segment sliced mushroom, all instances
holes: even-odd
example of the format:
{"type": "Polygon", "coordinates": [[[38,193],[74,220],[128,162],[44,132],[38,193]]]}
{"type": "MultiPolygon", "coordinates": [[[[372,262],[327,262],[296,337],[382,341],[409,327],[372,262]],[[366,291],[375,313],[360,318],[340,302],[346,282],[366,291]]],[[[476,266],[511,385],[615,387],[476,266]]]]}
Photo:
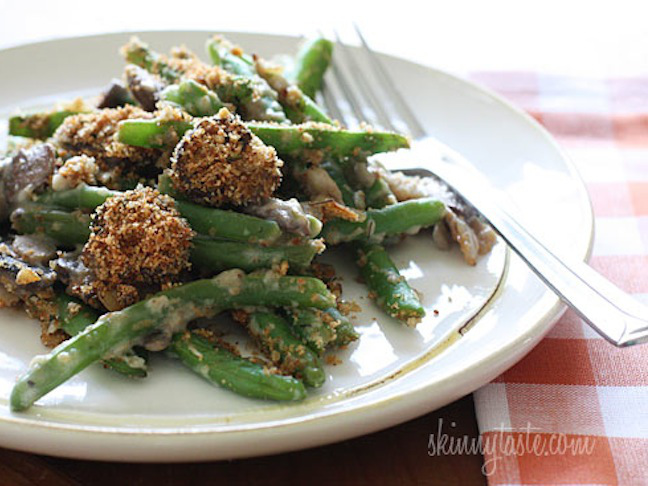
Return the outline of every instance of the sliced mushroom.
{"type": "Polygon", "coordinates": [[[160,97],[159,93],[164,87],[164,83],[156,76],[150,73],[144,69],[132,64],[128,64],[125,69],[125,75],[128,88],[130,92],[144,110],[151,112],[155,110],[156,104],[160,97]]]}
{"type": "Polygon", "coordinates": [[[449,228],[452,240],[458,244],[465,260],[470,265],[476,265],[478,254],[479,256],[479,240],[470,226],[452,210],[448,210],[444,216],[444,220],[449,228]]]}
{"type": "Polygon", "coordinates": [[[286,232],[306,237],[310,237],[311,226],[306,212],[297,199],[282,200],[277,198],[270,198],[262,204],[243,206],[243,211],[249,214],[265,219],[274,221],[286,232]]]}

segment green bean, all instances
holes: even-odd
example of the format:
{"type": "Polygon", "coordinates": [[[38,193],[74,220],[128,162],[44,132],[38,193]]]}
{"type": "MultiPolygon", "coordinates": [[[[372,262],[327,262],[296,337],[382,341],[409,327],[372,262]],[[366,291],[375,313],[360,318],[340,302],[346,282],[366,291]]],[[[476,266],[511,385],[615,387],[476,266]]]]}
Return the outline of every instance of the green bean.
{"type": "Polygon", "coordinates": [[[324,352],[327,346],[335,341],[336,337],[336,331],[323,319],[322,312],[314,309],[291,309],[289,315],[293,329],[296,335],[312,349],[320,355],[324,352]]]}
{"type": "MultiPolygon", "coordinates": [[[[191,261],[200,267],[215,271],[238,268],[249,271],[261,268],[268,268],[285,261],[294,269],[305,269],[324,246],[313,240],[309,240],[291,245],[265,246],[244,241],[234,241],[219,239],[199,235],[194,238],[191,253],[191,261]]],[[[50,237],[60,246],[68,247],[85,243],[90,235],[90,219],[88,215],[63,211],[46,207],[29,207],[17,209],[12,216],[13,228],[20,233],[27,234],[41,233],[50,237]]],[[[231,226],[224,226],[225,231],[219,232],[248,240],[252,239],[249,233],[243,232],[239,226],[235,232],[231,226]]]]}
{"type": "Polygon", "coordinates": [[[176,200],[176,207],[180,213],[189,223],[194,230],[205,235],[216,238],[221,238],[252,243],[268,244],[277,240],[282,234],[281,230],[276,222],[267,220],[233,211],[206,207],[180,200],[176,200]]]}
{"type": "MultiPolygon", "coordinates": [[[[148,45],[142,42],[138,39],[132,39],[122,50],[127,61],[143,68],[152,73],[160,75],[167,82],[173,84],[180,82],[185,74],[173,67],[166,61],[165,57],[150,49],[148,45]]],[[[252,102],[255,95],[254,87],[251,81],[241,76],[230,75],[224,71],[219,76],[219,82],[214,86],[209,86],[218,96],[221,100],[228,103],[232,103],[239,107],[252,102]]]]}
{"type": "MultiPolygon", "coordinates": [[[[175,200],[176,208],[194,230],[207,236],[223,238],[244,242],[266,244],[276,241],[282,233],[276,222],[232,211],[206,207],[180,200],[175,200]]],[[[37,202],[51,206],[57,206],[69,209],[94,209],[110,197],[121,193],[117,191],[112,191],[105,188],[82,184],[73,189],[55,192],[51,191],[44,193],[37,198],[37,202]]],[[[161,178],[160,191],[166,194],[171,190],[168,179],[161,178]]],[[[25,231],[30,233],[35,231],[25,231]]]]}
{"type": "Polygon", "coordinates": [[[81,332],[87,327],[92,324],[98,319],[99,315],[96,311],[77,299],[70,296],[63,292],[59,292],[56,297],[56,306],[58,326],[71,336],[73,336],[81,332]]]}
{"type": "Polygon", "coordinates": [[[127,45],[122,48],[122,54],[128,62],[139,66],[152,73],[160,75],[161,78],[170,83],[174,83],[180,80],[181,74],[167,63],[163,56],[151,50],[148,45],[136,38],[132,38],[127,45]]]}
{"type": "Polygon", "coordinates": [[[324,310],[296,308],[290,310],[291,321],[296,334],[314,350],[320,354],[324,352],[326,348],[331,346],[338,347],[343,347],[358,339],[359,335],[348,318],[339,312],[338,308],[332,307],[324,310]]]}
{"type": "MultiPolygon", "coordinates": [[[[280,156],[299,157],[307,155],[309,150],[322,150],[325,154],[342,159],[390,151],[408,147],[409,143],[407,137],[392,132],[356,131],[339,129],[329,125],[309,123],[290,126],[249,122],[245,125],[266,144],[274,147],[280,156]]],[[[153,148],[168,148],[173,146],[184,132],[192,127],[192,123],[157,120],[143,120],[132,119],[121,121],[117,140],[129,145],[153,148]]]]}
{"type": "Polygon", "coordinates": [[[171,85],[165,88],[160,95],[162,100],[173,103],[180,106],[192,116],[208,116],[215,115],[224,105],[218,97],[216,93],[204,86],[191,79],[186,79],[177,84],[171,85]]]}
{"type": "Polygon", "coordinates": [[[340,163],[335,160],[327,159],[322,161],[319,166],[324,169],[337,185],[340,190],[344,204],[349,207],[356,207],[356,197],[354,192],[346,178],[340,163]]]}
{"type": "Polygon", "coordinates": [[[63,122],[66,117],[79,113],[78,112],[67,110],[39,113],[28,115],[18,115],[10,117],[9,122],[9,135],[19,136],[40,139],[46,139],[52,136],[56,130],[63,122]]]}
{"type": "Polygon", "coordinates": [[[286,320],[276,314],[265,311],[256,311],[251,313],[247,326],[248,331],[257,341],[268,357],[284,372],[288,374],[296,374],[301,377],[306,385],[313,387],[321,387],[325,380],[325,374],[322,364],[316,354],[299,340],[291,331],[291,327],[286,320]]]}
{"type": "Polygon", "coordinates": [[[71,210],[78,209],[93,209],[102,204],[110,197],[121,194],[119,191],[112,190],[102,186],[90,186],[82,183],[71,189],[60,191],[47,191],[37,196],[36,202],[45,206],[54,206],[71,210]]]}
{"type": "Polygon", "coordinates": [[[215,385],[224,387],[244,396],[255,398],[283,401],[302,400],[306,395],[306,391],[301,381],[291,376],[285,376],[268,373],[261,365],[254,363],[210,342],[209,340],[195,332],[187,332],[174,334],[169,351],[178,356],[185,365],[215,385]]]}
{"type": "MultiPolygon", "coordinates": [[[[63,292],[59,292],[56,297],[56,305],[57,319],[59,328],[65,331],[68,335],[73,336],[80,333],[97,320],[99,316],[97,312],[82,302],[68,295],[63,292]]],[[[131,350],[128,350],[120,356],[104,360],[103,365],[117,372],[126,376],[139,378],[147,376],[146,360],[131,350]],[[133,365],[134,361],[138,365],[133,365]]]]}
{"type": "Polygon", "coordinates": [[[248,58],[241,53],[235,53],[231,44],[227,41],[219,37],[213,37],[207,41],[207,50],[214,64],[236,75],[244,77],[251,81],[255,95],[241,106],[245,119],[251,120],[270,121],[282,123],[287,121],[286,115],[277,99],[277,94],[266,81],[255,72],[254,66],[248,58]]]}
{"type": "Polygon", "coordinates": [[[216,271],[232,268],[240,268],[247,271],[263,268],[270,268],[286,260],[292,269],[303,269],[309,266],[313,258],[322,248],[316,241],[310,240],[291,245],[261,246],[247,243],[208,238],[199,235],[193,238],[193,246],[191,250],[191,260],[194,265],[216,271]]]}
{"type": "Polygon", "coordinates": [[[300,89],[310,98],[314,98],[317,93],[321,88],[324,74],[328,68],[331,61],[333,48],[333,43],[327,39],[323,38],[315,38],[303,44],[297,55],[295,66],[293,70],[293,77],[300,89]]]}
{"type": "Polygon", "coordinates": [[[18,208],[10,215],[13,229],[22,234],[42,233],[50,237],[63,246],[69,247],[85,243],[90,235],[90,216],[79,212],[68,212],[57,209],[35,205],[28,205],[18,208]]]}
{"type": "Polygon", "coordinates": [[[302,93],[295,91],[297,94],[292,97],[289,92],[287,95],[280,94],[279,100],[284,108],[285,113],[293,123],[320,122],[329,124],[333,121],[314,100],[302,93]]]}
{"type": "Polygon", "coordinates": [[[185,121],[179,121],[154,119],[150,120],[136,119],[131,119],[120,122],[117,138],[121,142],[129,145],[152,148],[173,148],[185,132],[193,128],[193,123],[185,121]]]}
{"type": "Polygon", "coordinates": [[[358,254],[358,263],[362,277],[370,290],[370,295],[374,297],[377,303],[391,316],[413,326],[425,315],[425,311],[416,293],[399,273],[397,268],[382,245],[370,243],[356,243],[358,254]]]}
{"type": "Polygon", "coordinates": [[[382,208],[389,205],[395,204],[397,200],[389,185],[385,179],[379,176],[378,176],[370,187],[366,189],[365,194],[367,207],[376,208],[382,208]]]}
{"type": "Polygon", "coordinates": [[[359,339],[359,335],[350,320],[336,308],[328,308],[323,311],[330,316],[334,320],[335,324],[336,340],[332,343],[336,347],[343,347],[359,339]]]}
{"type": "Polygon", "coordinates": [[[327,347],[332,347],[336,348],[343,347],[359,339],[359,335],[351,321],[336,308],[332,307],[322,310],[313,309],[295,308],[290,310],[291,321],[296,334],[314,350],[319,353],[324,352],[327,347]]]}
{"type": "Polygon", "coordinates": [[[397,203],[381,209],[370,209],[366,211],[366,219],[361,222],[355,222],[339,219],[333,219],[324,224],[322,234],[328,244],[336,244],[352,241],[360,241],[381,242],[385,237],[400,234],[417,232],[420,228],[435,225],[443,216],[446,209],[443,202],[429,198],[422,198],[397,203]]]}
{"type": "Polygon", "coordinates": [[[247,275],[239,270],[229,270],[212,279],[199,280],[166,290],[122,310],[105,314],[94,324],[72,338],[60,344],[44,357],[34,360],[27,372],[21,376],[11,392],[10,403],[13,411],[25,410],[41,397],[94,362],[120,353],[123,349],[129,349],[145,336],[156,330],[168,328],[178,332],[190,321],[200,317],[209,317],[231,308],[255,305],[278,306],[300,306],[326,308],[335,304],[335,298],[321,281],[306,277],[283,277],[271,272],[247,275]]]}
{"type": "MultiPolygon", "coordinates": [[[[417,296],[409,286],[396,267],[383,247],[375,244],[373,250],[370,254],[372,259],[368,265],[366,257],[355,259],[372,295],[379,295],[378,302],[387,310],[388,314],[393,316],[395,311],[389,306],[394,304],[399,305],[398,309],[406,309],[406,304],[417,303],[417,296]],[[401,295],[405,289],[405,294],[401,295]]],[[[386,181],[378,175],[372,185],[365,189],[365,202],[368,207],[380,209],[396,203],[396,198],[386,181]]],[[[333,309],[340,317],[340,325],[335,329],[340,338],[338,345],[343,346],[359,337],[349,320],[340,314],[337,309],[333,309]]],[[[376,231],[375,217],[378,213],[369,210],[370,217],[374,217],[374,221],[367,226],[368,231],[376,231]]],[[[419,317],[405,314],[403,320],[412,322],[419,317]]],[[[347,181],[340,169],[337,175],[343,181],[347,181]]],[[[359,165],[367,161],[357,161],[359,165]]],[[[423,310],[419,302],[418,310],[423,310]]],[[[375,233],[371,236],[375,238],[375,233]]]]}
{"type": "Polygon", "coordinates": [[[328,116],[317,104],[313,99],[305,94],[296,86],[287,80],[282,73],[280,68],[273,65],[267,65],[263,60],[257,60],[255,66],[258,74],[277,92],[279,101],[289,119],[294,123],[303,123],[309,121],[327,123],[331,125],[332,121],[328,116]]]}
{"type": "Polygon", "coordinates": [[[220,66],[232,73],[244,76],[250,77],[255,76],[254,63],[251,57],[239,51],[235,54],[233,51],[234,47],[230,42],[219,36],[214,36],[206,41],[206,49],[208,54],[214,65],[220,66]]]}
{"type": "Polygon", "coordinates": [[[342,163],[345,158],[365,156],[409,147],[408,138],[398,133],[363,130],[354,131],[341,129],[321,123],[309,123],[291,126],[285,126],[257,123],[247,123],[248,128],[266,144],[274,147],[281,156],[294,157],[306,157],[309,150],[321,150],[328,156],[339,158],[342,163]]]}

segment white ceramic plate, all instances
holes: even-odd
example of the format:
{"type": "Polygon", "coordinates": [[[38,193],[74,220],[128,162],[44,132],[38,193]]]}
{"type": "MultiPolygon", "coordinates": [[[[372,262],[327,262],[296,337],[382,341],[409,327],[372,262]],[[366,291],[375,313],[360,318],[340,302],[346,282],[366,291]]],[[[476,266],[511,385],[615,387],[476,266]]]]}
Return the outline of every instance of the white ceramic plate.
{"type": "MultiPolygon", "coordinates": [[[[242,398],[209,385],[177,363],[159,356],[152,360],[150,377],[140,382],[130,381],[93,366],[45,397],[26,413],[14,414],[8,410],[8,397],[16,375],[23,371],[34,355],[45,352],[38,339],[38,325],[17,312],[5,310],[0,314],[0,445],[44,454],[108,460],[185,461],[243,457],[305,448],[361,435],[411,419],[441,406],[481,386],[515,363],[540,340],[563,309],[557,300],[501,243],[473,269],[464,265],[458,252],[442,253],[431,247],[429,234],[407,240],[391,252],[396,262],[415,287],[422,291],[429,317],[415,330],[405,328],[385,317],[365,296],[367,291],[355,282],[351,258],[341,254],[331,256],[344,277],[345,296],[358,302],[364,310],[354,319],[362,335],[360,342],[337,354],[343,364],[327,367],[329,382],[300,404],[276,404],[242,398]]],[[[593,225],[589,202],[581,180],[547,133],[533,120],[488,91],[444,73],[396,58],[383,58],[406,98],[431,134],[478,166],[496,186],[506,191],[529,227],[560,251],[583,259],[589,254],[593,225]]],[[[123,63],[116,50],[128,39],[127,33],[51,41],[0,51],[0,121],[19,108],[36,108],[79,95],[94,94],[122,69],[123,63]]],[[[266,56],[295,51],[295,38],[253,34],[227,34],[249,51],[266,56]]],[[[208,32],[154,32],[139,34],[159,51],[183,43],[200,53],[208,32]]]]}

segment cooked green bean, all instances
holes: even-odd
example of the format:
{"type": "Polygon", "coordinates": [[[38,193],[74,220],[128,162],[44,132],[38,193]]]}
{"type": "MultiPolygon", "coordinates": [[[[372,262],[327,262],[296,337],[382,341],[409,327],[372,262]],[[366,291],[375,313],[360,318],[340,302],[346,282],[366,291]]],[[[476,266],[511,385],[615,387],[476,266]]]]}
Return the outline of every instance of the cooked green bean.
{"type": "MultiPolygon", "coordinates": [[[[99,316],[97,312],[82,302],[62,292],[58,292],[55,301],[56,307],[58,326],[70,336],[78,334],[97,321],[99,316]]],[[[147,377],[146,362],[144,358],[138,355],[133,350],[128,350],[121,355],[103,361],[103,365],[125,376],[134,377],[147,377]]]]}
{"type": "MultiPolygon", "coordinates": [[[[146,44],[137,39],[132,39],[122,50],[127,61],[143,68],[152,73],[157,74],[165,81],[172,84],[181,83],[184,73],[173,67],[166,61],[165,57],[154,51],[146,44]]],[[[242,76],[230,75],[224,71],[218,75],[219,81],[216,85],[210,87],[223,102],[233,103],[237,106],[244,106],[249,103],[253,103],[256,95],[253,84],[250,80],[242,76]]]]}
{"type": "Polygon", "coordinates": [[[120,194],[120,191],[111,190],[102,186],[89,186],[82,183],[71,189],[60,191],[47,191],[37,196],[36,202],[45,206],[54,206],[71,210],[78,209],[93,209],[102,204],[110,197],[120,194]]]}
{"type": "Polygon", "coordinates": [[[216,114],[224,105],[216,93],[210,90],[203,85],[191,79],[185,79],[176,84],[171,85],[162,90],[160,95],[161,99],[175,104],[181,107],[192,116],[210,116],[216,114]]]}
{"type": "Polygon", "coordinates": [[[358,223],[340,219],[333,219],[324,224],[322,234],[328,244],[336,244],[352,241],[363,241],[380,242],[388,236],[417,232],[420,228],[431,226],[440,221],[446,210],[444,202],[429,198],[423,198],[401,202],[379,209],[370,209],[366,211],[366,219],[358,223]]]}
{"type": "MultiPolygon", "coordinates": [[[[356,131],[340,129],[333,126],[319,123],[311,123],[289,126],[251,122],[247,122],[246,126],[266,144],[274,147],[281,156],[296,157],[307,155],[309,150],[322,150],[325,154],[342,159],[350,157],[357,157],[409,147],[409,142],[406,136],[396,133],[360,130],[356,131]]],[[[142,120],[132,119],[121,122],[118,134],[118,140],[129,145],[153,148],[169,148],[176,144],[180,136],[194,126],[189,122],[184,122],[157,120],[142,120]]]]}
{"type": "Polygon", "coordinates": [[[365,190],[366,201],[367,207],[379,209],[389,205],[395,204],[397,200],[390,188],[388,183],[383,177],[378,176],[370,187],[365,190]]]}
{"type": "Polygon", "coordinates": [[[10,117],[9,122],[9,135],[19,136],[40,139],[46,139],[52,136],[56,130],[63,122],[66,117],[79,113],[78,112],[67,110],[48,112],[28,115],[18,115],[10,117]]]}
{"type": "Polygon", "coordinates": [[[324,321],[321,314],[324,311],[320,311],[313,309],[291,309],[289,317],[295,334],[312,349],[321,355],[325,350],[327,346],[335,341],[336,337],[336,332],[328,323],[324,321]]]}
{"type": "Polygon", "coordinates": [[[229,42],[220,37],[213,37],[207,41],[207,50],[214,64],[220,66],[227,71],[250,80],[254,90],[254,94],[251,99],[241,105],[244,119],[253,120],[279,122],[286,122],[287,119],[282,107],[278,101],[278,96],[266,80],[257,74],[252,63],[241,53],[237,53],[229,42]]]}
{"type": "Polygon", "coordinates": [[[328,308],[323,311],[331,317],[336,324],[335,326],[336,338],[333,345],[337,347],[343,347],[359,339],[359,334],[355,329],[352,322],[336,308],[328,308]]]}
{"type": "Polygon", "coordinates": [[[11,392],[10,402],[12,410],[17,411],[26,409],[42,396],[98,360],[120,354],[124,349],[129,349],[145,336],[156,330],[168,328],[178,332],[190,321],[199,317],[213,316],[220,312],[231,308],[256,305],[275,306],[300,306],[326,308],[335,304],[335,298],[321,281],[307,277],[283,277],[271,272],[247,275],[239,270],[229,270],[212,279],[199,280],[163,291],[120,311],[104,314],[97,322],[55,348],[47,356],[34,360],[26,373],[21,376],[11,392]]]}
{"type": "Polygon", "coordinates": [[[68,212],[54,208],[37,205],[26,205],[15,210],[11,216],[12,227],[19,233],[24,234],[42,233],[50,237],[62,245],[70,247],[86,242],[90,234],[90,216],[79,212],[68,212]]]}
{"type": "Polygon", "coordinates": [[[301,381],[291,376],[286,376],[269,373],[263,366],[236,355],[225,348],[221,347],[195,332],[186,331],[174,335],[169,351],[178,356],[185,365],[215,385],[229,389],[243,396],[281,401],[291,401],[304,399],[306,395],[306,390],[301,381]]]}
{"type": "Polygon", "coordinates": [[[291,321],[296,334],[313,349],[320,354],[324,352],[326,348],[331,346],[340,347],[347,345],[360,337],[347,317],[341,314],[337,308],[333,307],[323,310],[300,308],[295,308],[290,310],[291,321]]]}
{"type": "Polygon", "coordinates": [[[333,43],[327,39],[319,37],[308,41],[302,45],[297,55],[295,65],[292,71],[294,79],[301,90],[310,98],[314,98],[318,91],[320,91],[325,73],[329,66],[331,61],[333,50],[333,43]]]}
{"type": "Polygon", "coordinates": [[[275,313],[264,311],[255,311],[250,314],[247,328],[251,335],[257,340],[267,356],[283,371],[288,374],[296,374],[301,377],[306,385],[313,387],[319,387],[323,385],[326,376],[322,364],[316,354],[291,332],[291,327],[287,321],[275,313]]]}
{"type": "MultiPolygon", "coordinates": [[[[234,268],[240,268],[247,271],[271,267],[285,261],[294,269],[305,269],[311,262],[315,255],[323,249],[323,245],[315,240],[307,240],[292,244],[271,246],[252,243],[213,238],[197,235],[193,240],[190,259],[201,268],[217,271],[234,268]]],[[[41,233],[50,237],[58,244],[65,247],[85,244],[90,235],[90,216],[80,213],[73,213],[47,207],[28,206],[15,211],[12,216],[13,227],[18,233],[29,234],[41,233]]],[[[250,234],[241,232],[238,225],[238,231],[233,235],[242,239],[251,239],[250,234]]],[[[219,233],[230,234],[231,226],[219,233]]],[[[246,216],[239,213],[231,213],[242,216],[246,216]]]]}
{"type": "Polygon", "coordinates": [[[413,326],[425,315],[425,311],[416,293],[401,275],[382,245],[369,243],[356,243],[358,254],[359,266],[361,274],[370,291],[370,295],[374,297],[377,303],[391,316],[413,326]]]}
{"type": "Polygon", "coordinates": [[[302,92],[300,88],[290,82],[282,73],[280,67],[269,64],[261,60],[257,60],[255,64],[257,72],[277,93],[279,102],[290,120],[294,123],[303,123],[308,121],[328,123],[332,123],[332,121],[324,111],[317,104],[312,98],[302,92]]]}
{"type": "Polygon", "coordinates": [[[180,80],[181,74],[169,65],[161,55],[150,49],[148,45],[136,38],[132,38],[127,45],[122,48],[122,53],[128,62],[139,66],[152,73],[158,74],[161,78],[170,83],[174,83],[180,80]]]}
{"type": "MultiPolygon", "coordinates": [[[[189,223],[194,230],[205,235],[245,242],[267,244],[275,241],[283,234],[276,222],[267,220],[233,211],[206,207],[180,200],[175,200],[176,208],[189,223]]],[[[107,198],[121,193],[104,188],[81,184],[75,188],[65,191],[48,191],[39,196],[37,201],[43,205],[56,206],[69,209],[93,209],[104,202],[107,198]]],[[[167,181],[159,186],[160,192],[167,193],[171,190],[167,181]]],[[[63,218],[62,212],[54,209],[48,209],[63,218]]],[[[80,236],[81,232],[75,232],[76,236],[80,236]]],[[[22,231],[30,234],[35,231],[22,231]]]]}
{"type": "Polygon", "coordinates": [[[296,244],[264,246],[248,243],[209,238],[198,235],[193,240],[193,246],[191,250],[191,260],[194,265],[216,271],[232,268],[240,268],[247,271],[263,268],[270,268],[285,261],[294,269],[303,269],[309,266],[316,254],[322,250],[322,245],[312,240],[307,240],[296,244]]]}

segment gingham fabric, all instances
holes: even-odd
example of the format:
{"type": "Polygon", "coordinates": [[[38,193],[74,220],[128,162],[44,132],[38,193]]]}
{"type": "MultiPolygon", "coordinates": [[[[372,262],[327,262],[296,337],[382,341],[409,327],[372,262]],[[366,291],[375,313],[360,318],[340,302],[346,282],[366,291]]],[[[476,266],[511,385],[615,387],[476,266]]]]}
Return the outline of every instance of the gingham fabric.
{"type": "MultiPolygon", "coordinates": [[[[475,393],[476,410],[485,454],[485,471],[491,484],[599,484],[648,485],[648,344],[620,350],[609,344],[592,331],[573,312],[568,311],[543,341],[517,365],[475,393]]],[[[591,265],[620,287],[648,304],[648,79],[578,79],[523,73],[477,73],[472,77],[505,96],[540,121],[557,140],[577,167],[587,186],[595,214],[595,239],[591,265]]]]}

